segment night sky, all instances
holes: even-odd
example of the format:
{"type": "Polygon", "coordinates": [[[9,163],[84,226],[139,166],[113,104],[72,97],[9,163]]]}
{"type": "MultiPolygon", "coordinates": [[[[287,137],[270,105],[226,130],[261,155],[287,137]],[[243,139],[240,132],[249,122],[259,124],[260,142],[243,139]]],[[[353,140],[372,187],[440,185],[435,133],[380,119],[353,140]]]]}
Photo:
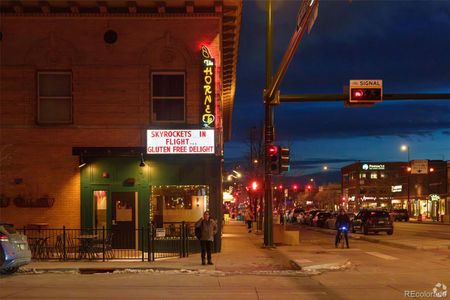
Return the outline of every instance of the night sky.
{"type": "MultiPolygon", "coordinates": [[[[343,85],[348,85],[350,79],[382,79],[384,93],[450,93],[450,1],[327,1],[321,0],[318,17],[310,34],[304,35],[280,88],[281,94],[343,94],[343,85]]],[[[385,101],[370,108],[345,108],[343,102],[299,103],[281,103],[275,110],[276,144],[291,146],[291,171],[287,176],[298,176],[320,172],[323,165],[328,165],[332,171],[356,161],[407,161],[407,153],[399,151],[402,144],[409,144],[411,159],[450,159],[450,100],[385,101]]],[[[265,1],[244,1],[237,73],[237,87],[233,113],[232,138],[225,146],[225,161],[228,168],[236,164],[245,165],[249,152],[250,127],[261,128],[264,113],[262,99],[265,80],[265,1]]],[[[275,1],[274,20],[274,73],[294,31],[300,1],[275,1]]]]}

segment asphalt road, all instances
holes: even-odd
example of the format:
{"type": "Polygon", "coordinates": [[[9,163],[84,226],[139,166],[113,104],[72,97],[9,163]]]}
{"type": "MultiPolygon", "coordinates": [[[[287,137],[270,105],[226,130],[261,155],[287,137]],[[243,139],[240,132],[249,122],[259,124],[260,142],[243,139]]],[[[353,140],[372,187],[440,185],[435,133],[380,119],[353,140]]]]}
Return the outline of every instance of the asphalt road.
{"type": "MultiPolygon", "coordinates": [[[[450,290],[450,250],[423,251],[397,248],[361,240],[351,240],[351,249],[335,249],[330,235],[308,230],[301,230],[302,246],[295,248],[284,246],[279,247],[280,253],[294,251],[298,258],[298,263],[307,268],[335,262],[339,264],[346,262],[347,267],[336,270],[327,270],[316,273],[293,272],[253,273],[247,272],[229,274],[206,271],[202,273],[178,271],[107,274],[94,274],[86,275],[65,273],[57,274],[19,274],[0,278],[0,299],[247,299],[365,299],[407,299],[404,293],[431,293],[437,283],[445,284],[450,290]]],[[[415,233],[411,231],[412,226],[421,226],[414,224],[398,224],[398,230],[402,235],[401,227],[405,226],[404,234],[416,235],[427,232],[428,228],[420,228],[415,233]]],[[[431,231],[438,235],[440,226],[434,226],[431,231]]],[[[236,249],[237,258],[240,249],[236,249]]]]}
{"type": "Polygon", "coordinates": [[[448,225],[425,224],[404,222],[395,222],[394,226],[396,233],[404,237],[416,237],[423,238],[421,237],[441,239],[445,240],[450,241],[450,226],[448,225]]]}

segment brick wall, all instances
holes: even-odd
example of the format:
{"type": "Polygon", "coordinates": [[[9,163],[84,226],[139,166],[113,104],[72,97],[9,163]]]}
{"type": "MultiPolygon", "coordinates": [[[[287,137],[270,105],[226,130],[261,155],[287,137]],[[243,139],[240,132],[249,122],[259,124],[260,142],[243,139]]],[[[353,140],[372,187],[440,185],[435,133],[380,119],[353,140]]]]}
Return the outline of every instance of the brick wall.
{"type": "MultiPolygon", "coordinates": [[[[78,227],[80,223],[80,176],[77,156],[72,156],[72,147],[136,147],[145,145],[145,128],[159,124],[149,124],[150,113],[149,76],[151,71],[185,71],[187,80],[187,124],[194,125],[199,123],[200,75],[199,48],[205,43],[216,57],[217,69],[216,77],[220,79],[220,19],[216,17],[175,19],[125,18],[116,19],[79,17],[61,18],[39,17],[3,17],[1,23],[2,31],[0,77],[0,192],[7,197],[39,198],[45,195],[56,198],[52,208],[19,208],[12,204],[0,210],[0,220],[13,223],[19,227],[31,223],[44,222],[53,227],[63,226],[78,227]],[[73,75],[73,114],[74,124],[67,126],[50,126],[44,127],[36,125],[36,72],[40,70],[71,70],[73,75]],[[119,33],[117,42],[111,45],[104,42],[103,35],[109,28],[119,33]],[[14,179],[22,179],[19,183],[14,179]]],[[[216,89],[217,96],[221,94],[219,82],[216,89]]]]}

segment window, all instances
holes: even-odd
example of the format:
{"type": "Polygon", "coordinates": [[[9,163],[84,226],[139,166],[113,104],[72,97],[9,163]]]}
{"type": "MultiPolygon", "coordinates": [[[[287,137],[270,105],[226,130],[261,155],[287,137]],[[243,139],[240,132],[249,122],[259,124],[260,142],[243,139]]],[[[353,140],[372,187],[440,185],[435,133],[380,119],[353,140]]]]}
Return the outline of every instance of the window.
{"type": "Polygon", "coordinates": [[[152,73],[151,80],[152,110],[152,121],[161,122],[185,122],[185,73],[152,73]]]}
{"type": "Polygon", "coordinates": [[[366,173],[360,173],[360,179],[366,178],[366,173]]]}
{"type": "Polygon", "coordinates": [[[38,111],[37,122],[40,124],[68,124],[72,123],[72,76],[71,72],[38,72],[38,89],[37,93],[38,97],[38,111]]]}
{"type": "Polygon", "coordinates": [[[378,174],[376,172],[372,172],[370,175],[370,178],[373,179],[377,179],[378,178],[378,174]]]}
{"type": "Polygon", "coordinates": [[[108,203],[107,195],[107,191],[103,190],[96,190],[95,192],[94,190],[93,201],[93,206],[94,210],[93,217],[93,227],[99,229],[100,229],[107,226],[107,201],[108,203]]]}

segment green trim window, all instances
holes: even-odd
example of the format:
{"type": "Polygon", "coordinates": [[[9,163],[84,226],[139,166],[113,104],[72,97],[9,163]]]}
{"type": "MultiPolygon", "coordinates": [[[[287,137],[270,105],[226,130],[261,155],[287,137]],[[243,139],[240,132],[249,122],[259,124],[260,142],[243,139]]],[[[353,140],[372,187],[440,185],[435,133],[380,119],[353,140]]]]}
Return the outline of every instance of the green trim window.
{"type": "Polygon", "coordinates": [[[93,193],[93,206],[94,210],[93,215],[94,219],[93,220],[94,228],[100,229],[103,227],[107,228],[107,195],[108,195],[107,191],[103,190],[95,190],[93,193]]]}

